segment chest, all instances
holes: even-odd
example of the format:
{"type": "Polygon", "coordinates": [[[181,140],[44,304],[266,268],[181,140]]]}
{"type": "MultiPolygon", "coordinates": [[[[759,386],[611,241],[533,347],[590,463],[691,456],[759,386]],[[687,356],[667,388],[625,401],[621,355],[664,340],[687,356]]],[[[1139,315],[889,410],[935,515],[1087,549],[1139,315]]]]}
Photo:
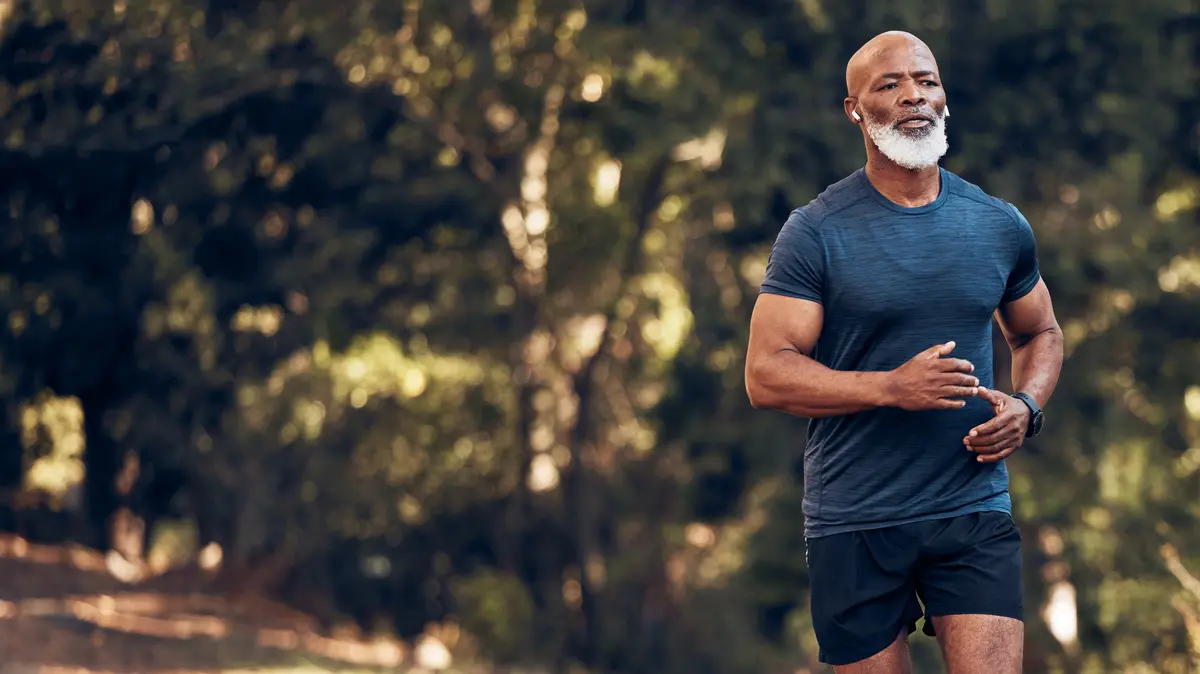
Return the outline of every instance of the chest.
{"type": "Polygon", "coordinates": [[[981,221],[957,221],[950,215],[939,214],[858,223],[854,226],[840,229],[827,239],[827,269],[826,312],[840,318],[874,323],[904,320],[989,320],[1004,294],[1014,258],[1013,241],[1003,222],[981,221]]]}

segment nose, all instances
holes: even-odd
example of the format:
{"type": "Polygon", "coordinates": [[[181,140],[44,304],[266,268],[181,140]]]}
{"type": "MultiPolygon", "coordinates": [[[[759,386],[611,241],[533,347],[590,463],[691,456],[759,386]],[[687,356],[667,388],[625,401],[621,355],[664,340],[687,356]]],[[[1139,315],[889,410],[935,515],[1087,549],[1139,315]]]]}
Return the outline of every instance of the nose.
{"type": "Polygon", "coordinates": [[[903,90],[901,105],[908,107],[919,107],[924,106],[928,101],[916,83],[908,83],[903,90]]]}

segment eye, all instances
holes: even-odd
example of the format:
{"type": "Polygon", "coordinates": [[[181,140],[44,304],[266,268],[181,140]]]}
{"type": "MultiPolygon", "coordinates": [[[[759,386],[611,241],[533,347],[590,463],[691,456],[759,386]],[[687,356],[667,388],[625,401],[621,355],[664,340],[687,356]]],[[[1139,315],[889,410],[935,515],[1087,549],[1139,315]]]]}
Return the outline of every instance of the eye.
{"type": "Polygon", "coordinates": [[[884,85],[878,89],[880,91],[889,89],[893,88],[897,86],[895,83],[889,83],[884,85]]]}
{"type": "Polygon", "coordinates": [[[934,87],[938,86],[938,82],[931,80],[927,80],[922,83],[925,85],[934,87]]]}

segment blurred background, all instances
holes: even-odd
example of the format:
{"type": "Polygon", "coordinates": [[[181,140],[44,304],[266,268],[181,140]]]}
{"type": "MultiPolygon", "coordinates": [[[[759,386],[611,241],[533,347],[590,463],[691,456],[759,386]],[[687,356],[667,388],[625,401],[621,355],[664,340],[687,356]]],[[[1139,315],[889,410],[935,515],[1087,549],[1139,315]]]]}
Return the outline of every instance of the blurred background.
{"type": "MultiPolygon", "coordinates": [[[[842,115],[845,60],[883,29],[912,30],[935,50],[954,111],[946,167],[1020,207],[1033,225],[1066,340],[1067,362],[1042,435],[1009,460],[1017,518],[1026,544],[1027,672],[1200,672],[1200,548],[1200,11],[1195,0],[668,0],[5,0],[0,3],[0,477],[0,671],[376,671],[583,674],[800,674],[822,671],[809,621],[798,473],[806,422],[749,408],[742,377],[748,322],[771,244],[787,214],[863,163],[861,135],[842,115]]],[[[941,672],[933,640],[913,637],[918,672],[941,672]]],[[[1007,347],[997,340],[998,384],[1008,387],[1007,347]]]]}

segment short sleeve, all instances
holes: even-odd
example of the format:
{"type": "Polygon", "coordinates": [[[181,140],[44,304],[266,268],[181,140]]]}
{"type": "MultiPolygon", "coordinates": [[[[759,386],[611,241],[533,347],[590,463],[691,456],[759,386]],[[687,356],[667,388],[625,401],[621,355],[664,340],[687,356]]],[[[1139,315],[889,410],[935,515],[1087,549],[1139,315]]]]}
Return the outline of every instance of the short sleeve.
{"type": "Polygon", "coordinates": [[[1041,277],[1038,263],[1036,242],[1031,226],[1019,210],[1009,205],[1013,217],[1016,240],[1016,249],[1015,261],[1009,274],[1002,303],[1007,303],[1017,300],[1029,293],[1037,284],[1041,277]]]}
{"type": "Polygon", "coordinates": [[[826,251],[816,228],[802,212],[798,210],[792,213],[783,226],[772,248],[765,277],[761,287],[761,293],[774,294],[821,303],[823,299],[826,261],[826,251]]]}

